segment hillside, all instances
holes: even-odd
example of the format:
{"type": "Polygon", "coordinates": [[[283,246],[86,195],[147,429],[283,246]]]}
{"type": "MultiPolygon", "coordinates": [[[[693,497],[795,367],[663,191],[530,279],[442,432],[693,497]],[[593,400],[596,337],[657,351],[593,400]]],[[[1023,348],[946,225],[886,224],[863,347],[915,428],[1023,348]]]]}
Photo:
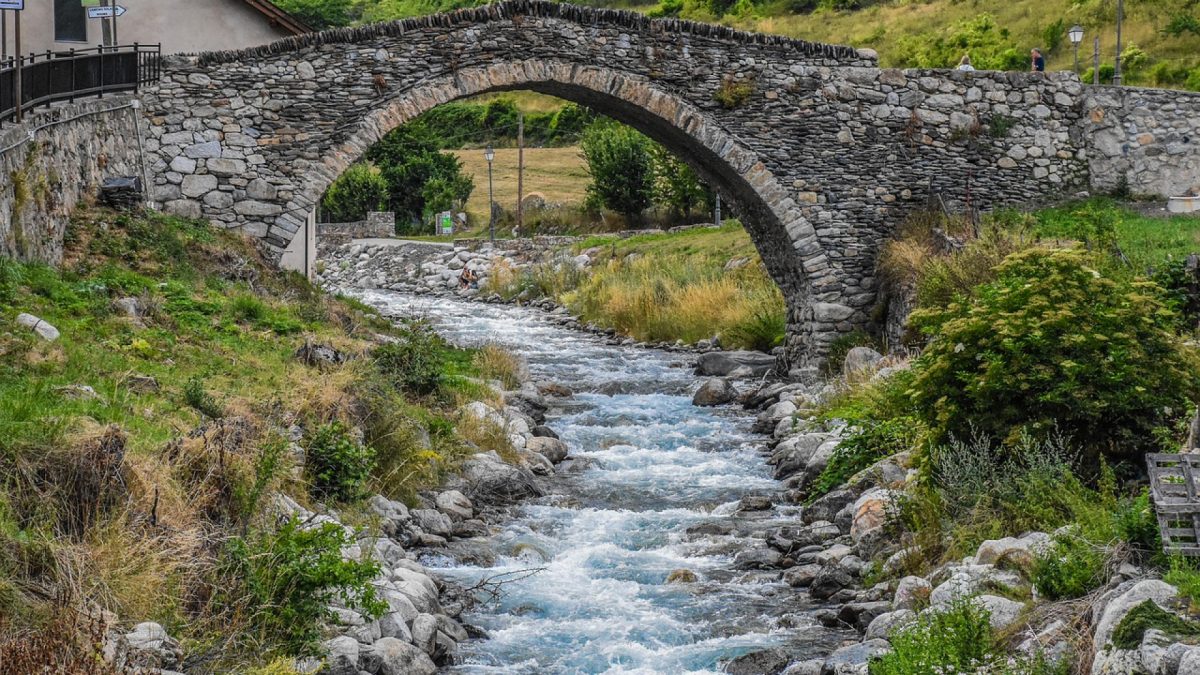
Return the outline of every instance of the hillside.
{"type": "MultiPolygon", "coordinates": [[[[1071,69],[1074,60],[1066,31],[1076,22],[1086,29],[1080,52],[1081,70],[1089,77],[1093,37],[1101,36],[1101,63],[1111,67],[1116,51],[1115,28],[1116,0],[758,0],[663,0],[661,4],[598,0],[584,3],[704,21],[717,21],[745,29],[878,50],[882,65],[890,67],[952,67],[968,52],[978,67],[997,69],[1026,69],[1031,47],[1046,49],[1049,69],[1071,69]]],[[[1200,8],[1194,0],[1126,0],[1123,34],[1127,83],[1200,90],[1200,8]]],[[[480,4],[471,0],[284,0],[280,4],[308,18],[313,25],[324,26],[381,21],[480,4]]],[[[1112,71],[1102,66],[1102,77],[1112,71]]]]}

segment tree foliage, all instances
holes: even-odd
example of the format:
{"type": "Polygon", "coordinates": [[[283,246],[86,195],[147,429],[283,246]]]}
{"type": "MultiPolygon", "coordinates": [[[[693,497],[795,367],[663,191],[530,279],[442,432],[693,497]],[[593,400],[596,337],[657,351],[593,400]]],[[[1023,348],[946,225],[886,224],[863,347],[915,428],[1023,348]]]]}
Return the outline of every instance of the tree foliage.
{"type": "Polygon", "coordinates": [[[917,363],[911,391],[918,415],[934,433],[934,441],[969,437],[978,433],[1005,441],[1026,433],[1041,437],[1057,430],[1083,446],[1092,460],[1100,453],[1115,459],[1132,459],[1161,447],[1164,433],[1178,422],[1200,390],[1194,356],[1182,346],[1174,331],[1175,313],[1164,303],[1162,291],[1151,282],[1116,280],[1100,274],[1085,251],[1032,249],[1011,255],[996,269],[997,279],[979,287],[971,298],[962,298],[943,309],[920,310],[910,318],[913,325],[933,339],[917,363]]]}
{"type": "Polygon", "coordinates": [[[655,170],[655,201],[670,209],[675,216],[685,219],[693,210],[705,207],[712,199],[712,193],[689,166],[674,156],[663,146],[654,143],[652,147],[652,154],[655,170]]]}
{"type": "Polygon", "coordinates": [[[455,156],[442,152],[436,139],[422,124],[410,124],[395,128],[367,152],[367,157],[381,168],[387,194],[387,207],[396,214],[399,229],[406,229],[403,224],[420,224],[427,215],[439,211],[457,208],[466,201],[474,187],[472,179],[463,173],[460,160],[455,156]]]}
{"type": "Polygon", "coordinates": [[[582,151],[593,181],[588,187],[590,201],[624,215],[631,222],[636,222],[653,200],[655,175],[651,140],[631,128],[614,123],[598,123],[591,126],[582,136],[582,151]]]}
{"type": "Polygon", "coordinates": [[[328,222],[351,222],[363,220],[369,212],[382,210],[386,205],[388,193],[388,186],[377,167],[369,163],[357,163],[346,170],[328,189],[322,201],[322,207],[328,222]]]}

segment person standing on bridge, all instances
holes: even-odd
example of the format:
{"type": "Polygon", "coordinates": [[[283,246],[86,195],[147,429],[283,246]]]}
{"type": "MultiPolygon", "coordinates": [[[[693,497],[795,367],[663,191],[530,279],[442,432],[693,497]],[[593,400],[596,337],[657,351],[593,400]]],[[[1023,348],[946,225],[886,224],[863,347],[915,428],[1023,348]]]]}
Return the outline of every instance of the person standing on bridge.
{"type": "Polygon", "coordinates": [[[1045,72],[1045,60],[1039,48],[1035,48],[1031,50],[1031,72],[1045,72]]]}
{"type": "Polygon", "coordinates": [[[960,63],[957,68],[957,70],[970,72],[975,70],[971,62],[969,55],[964,55],[960,61],[960,63]]]}

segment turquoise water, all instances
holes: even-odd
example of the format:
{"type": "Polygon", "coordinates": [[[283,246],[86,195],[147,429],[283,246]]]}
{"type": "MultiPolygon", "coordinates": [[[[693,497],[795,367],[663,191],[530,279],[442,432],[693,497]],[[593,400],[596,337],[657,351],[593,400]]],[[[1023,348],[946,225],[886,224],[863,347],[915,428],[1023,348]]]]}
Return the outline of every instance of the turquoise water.
{"type": "Polygon", "coordinates": [[[524,355],[534,376],[570,387],[576,395],[550,412],[547,423],[568,443],[576,468],[561,467],[554,484],[556,494],[516,508],[513,520],[489,541],[497,561],[491,568],[465,567],[435,558],[425,561],[443,575],[469,585],[494,575],[540,569],[535,575],[504,586],[504,596],[465,613],[464,620],[484,629],[490,637],[460,645],[462,663],[447,672],[470,674],[714,673],[728,659],[767,647],[787,645],[802,653],[830,652],[838,635],[812,627],[805,596],[778,582],[778,574],[733,571],[733,555],[746,545],[763,545],[745,536],[772,526],[765,518],[795,519],[795,510],[747,518],[735,514],[736,501],[747,494],[774,494],[780,491],[761,455],[763,439],[749,433],[753,418],[739,410],[692,407],[690,395],[696,384],[685,355],[607,345],[598,338],[553,326],[539,311],[368,291],[361,299],[393,314],[426,316],[449,340],[466,345],[496,342],[524,355]],[[700,579],[694,584],[666,584],[667,575],[678,569],[692,570],[700,579]],[[699,525],[730,534],[694,535],[686,530],[699,525]]]}

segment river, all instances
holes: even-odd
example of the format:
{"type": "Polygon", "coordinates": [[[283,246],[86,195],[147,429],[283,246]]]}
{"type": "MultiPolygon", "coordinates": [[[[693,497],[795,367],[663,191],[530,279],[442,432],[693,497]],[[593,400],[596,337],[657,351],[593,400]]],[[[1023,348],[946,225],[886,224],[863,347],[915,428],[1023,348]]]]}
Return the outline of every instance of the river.
{"type": "Polygon", "coordinates": [[[547,422],[569,446],[573,463],[561,465],[551,496],[521,505],[490,543],[497,563],[487,568],[460,565],[444,557],[428,556],[422,561],[445,577],[469,585],[496,575],[540,567],[540,572],[504,586],[501,599],[472,608],[462,619],[485,630],[489,638],[460,644],[461,664],[446,670],[458,674],[716,673],[729,658],[779,645],[800,656],[830,653],[843,636],[814,626],[808,597],[780,582],[778,571],[738,571],[733,558],[741,550],[762,546],[765,530],[797,521],[798,509],[785,506],[762,512],[738,513],[738,500],[749,495],[777,496],[782,490],[763,461],[764,438],[750,432],[754,417],[739,409],[693,407],[690,400],[696,384],[687,355],[608,344],[598,337],[558,327],[537,310],[368,290],[360,298],[390,315],[425,315],[447,339],[462,345],[499,344],[527,358],[533,378],[567,385],[576,395],[549,411],[547,422]],[[694,583],[666,583],[675,570],[691,570],[699,579],[694,583]]]}

